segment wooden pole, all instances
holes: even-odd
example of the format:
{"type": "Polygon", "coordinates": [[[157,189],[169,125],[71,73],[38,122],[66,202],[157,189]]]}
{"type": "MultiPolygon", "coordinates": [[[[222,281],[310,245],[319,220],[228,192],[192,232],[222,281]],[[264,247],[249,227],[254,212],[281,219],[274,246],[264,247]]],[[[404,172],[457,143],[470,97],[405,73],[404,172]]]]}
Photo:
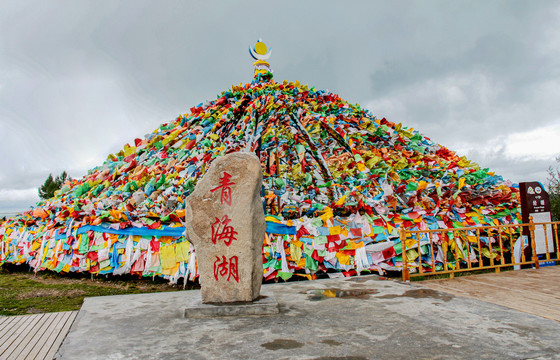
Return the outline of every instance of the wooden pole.
{"type": "Polygon", "coordinates": [[[560,251],[558,235],[558,228],[556,222],[553,226],[553,231],[554,229],[553,235],[553,239],[555,234],[556,242],[556,250],[557,254],[556,256],[556,260],[560,260],[560,251]]]}
{"type": "Polygon", "coordinates": [[[476,229],[476,235],[478,247],[478,253],[479,267],[482,267],[483,265],[482,252],[480,236],[480,230],[478,229],[476,229]]]}
{"type": "Polygon", "coordinates": [[[422,274],[423,272],[421,254],[421,238],[419,235],[421,234],[417,234],[418,255],[418,272],[422,274]]]}
{"type": "Polygon", "coordinates": [[[532,255],[532,261],[534,264],[536,269],[539,269],[539,261],[538,257],[536,253],[535,234],[534,233],[535,226],[533,222],[533,218],[531,215],[529,218],[529,226],[531,239],[532,255]]]}
{"type": "Polygon", "coordinates": [[[402,267],[403,265],[402,273],[402,277],[403,281],[408,282],[410,281],[410,276],[407,262],[406,245],[406,236],[405,229],[401,226],[399,230],[400,239],[401,243],[402,259],[402,267]]]}
{"type": "Polygon", "coordinates": [[[430,242],[430,248],[432,264],[432,272],[435,272],[436,270],[436,266],[434,252],[434,247],[432,233],[428,233],[429,238],[430,242]]]}

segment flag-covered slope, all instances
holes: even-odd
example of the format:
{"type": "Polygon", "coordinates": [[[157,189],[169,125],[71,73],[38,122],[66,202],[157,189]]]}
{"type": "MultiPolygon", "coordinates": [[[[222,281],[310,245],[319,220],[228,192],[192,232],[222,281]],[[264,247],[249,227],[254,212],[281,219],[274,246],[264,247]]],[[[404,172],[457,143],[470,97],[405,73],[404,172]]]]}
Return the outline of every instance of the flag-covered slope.
{"type": "Polygon", "coordinates": [[[251,84],[235,86],[219,95],[216,100],[193,107],[189,113],[161,126],[143,139],[136,139],[81,179],[67,182],[54,198],[37,204],[35,208],[0,225],[0,263],[28,263],[36,270],[51,269],[59,272],[88,271],[92,273],[162,275],[174,281],[181,277],[196,277],[195,252],[183,235],[184,201],[214,158],[231,152],[244,151],[255,152],[261,159],[264,179],[262,196],[266,206],[268,230],[263,249],[266,278],[288,278],[295,274],[312,277],[315,272],[333,269],[346,272],[401,268],[401,258],[397,229],[402,226],[408,229],[428,229],[517,222],[519,217],[517,190],[508,182],[405,126],[376,118],[358,105],[350,104],[334,94],[289,82],[277,83],[266,77],[251,84]]]}

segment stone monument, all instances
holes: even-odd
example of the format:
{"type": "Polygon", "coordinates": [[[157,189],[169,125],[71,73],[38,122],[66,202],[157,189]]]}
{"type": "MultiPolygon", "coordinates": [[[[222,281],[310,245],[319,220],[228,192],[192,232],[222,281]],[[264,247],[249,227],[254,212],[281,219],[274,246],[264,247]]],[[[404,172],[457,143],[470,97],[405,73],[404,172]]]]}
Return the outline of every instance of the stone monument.
{"type": "Polygon", "coordinates": [[[202,304],[219,304],[239,302],[251,302],[259,298],[263,275],[262,248],[266,227],[263,207],[260,195],[262,184],[262,170],[259,158],[251,153],[238,152],[219,157],[213,161],[203,178],[198,182],[194,191],[186,200],[186,229],[187,239],[194,245],[200,277],[202,304]]]}

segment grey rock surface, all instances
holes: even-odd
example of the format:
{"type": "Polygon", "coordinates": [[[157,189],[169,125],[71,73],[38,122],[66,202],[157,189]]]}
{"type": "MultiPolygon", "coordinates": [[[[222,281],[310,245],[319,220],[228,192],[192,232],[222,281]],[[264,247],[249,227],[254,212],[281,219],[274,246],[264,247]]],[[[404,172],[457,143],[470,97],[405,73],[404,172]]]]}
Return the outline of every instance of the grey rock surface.
{"type": "Polygon", "coordinates": [[[263,276],[262,249],[266,228],[264,212],[260,195],[262,184],[262,173],[260,161],[254,154],[238,152],[215,159],[203,177],[197,184],[192,194],[186,198],[186,231],[188,240],[194,244],[200,276],[202,303],[248,302],[258,298],[263,276]]]}
{"type": "Polygon", "coordinates": [[[59,359],[333,359],[558,359],[560,351],[560,323],[500,306],[473,299],[455,296],[425,288],[417,284],[378,279],[377,275],[357,277],[263,285],[263,291],[273,292],[281,310],[277,315],[193,319],[182,317],[185,307],[200,297],[199,290],[86,298],[78,316],[57,355],[59,359]]]}
{"type": "Polygon", "coordinates": [[[199,318],[210,317],[229,316],[268,315],[277,314],[279,311],[277,302],[273,293],[272,292],[264,293],[261,292],[261,296],[253,301],[251,302],[212,304],[203,304],[200,298],[188,304],[184,311],[184,316],[187,318],[199,318]]]}

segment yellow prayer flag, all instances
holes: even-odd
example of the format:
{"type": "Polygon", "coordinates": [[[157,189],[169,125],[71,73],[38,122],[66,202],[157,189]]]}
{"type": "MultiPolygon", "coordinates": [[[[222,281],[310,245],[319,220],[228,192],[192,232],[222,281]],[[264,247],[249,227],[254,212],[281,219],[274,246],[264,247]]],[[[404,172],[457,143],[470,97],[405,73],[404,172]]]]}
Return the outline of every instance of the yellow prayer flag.
{"type": "Polygon", "coordinates": [[[324,212],[324,214],[319,217],[324,221],[326,221],[332,218],[333,216],[332,209],[329,207],[325,207],[324,212]]]}
{"type": "Polygon", "coordinates": [[[337,206],[339,206],[343,205],[346,198],[346,195],[343,195],[336,203],[337,206]]]}
{"type": "Polygon", "coordinates": [[[341,265],[350,265],[351,263],[351,257],[341,252],[337,252],[336,255],[336,257],[341,265]]]}
{"type": "Polygon", "coordinates": [[[160,259],[161,265],[163,269],[171,269],[175,267],[177,263],[175,251],[175,244],[167,245],[167,246],[162,244],[160,248],[160,259]]]}
{"type": "Polygon", "coordinates": [[[329,227],[329,231],[330,235],[337,235],[341,234],[341,230],[342,230],[340,226],[332,226],[334,227],[329,227]]]}
{"type": "Polygon", "coordinates": [[[187,263],[189,258],[189,242],[187,241],[183,241],[183,242],[176,244],[176,260],[180,262],[182,261],[183,262],[187,263]]]}
{"type": "Polygon", "coordinates": [[[301,247],[296,246],[294,243],[290,243],[290,254],[292,261],[296,262],[294,263],[299,263],[301,259],[302,254],[302,250],[301,247]]]}

